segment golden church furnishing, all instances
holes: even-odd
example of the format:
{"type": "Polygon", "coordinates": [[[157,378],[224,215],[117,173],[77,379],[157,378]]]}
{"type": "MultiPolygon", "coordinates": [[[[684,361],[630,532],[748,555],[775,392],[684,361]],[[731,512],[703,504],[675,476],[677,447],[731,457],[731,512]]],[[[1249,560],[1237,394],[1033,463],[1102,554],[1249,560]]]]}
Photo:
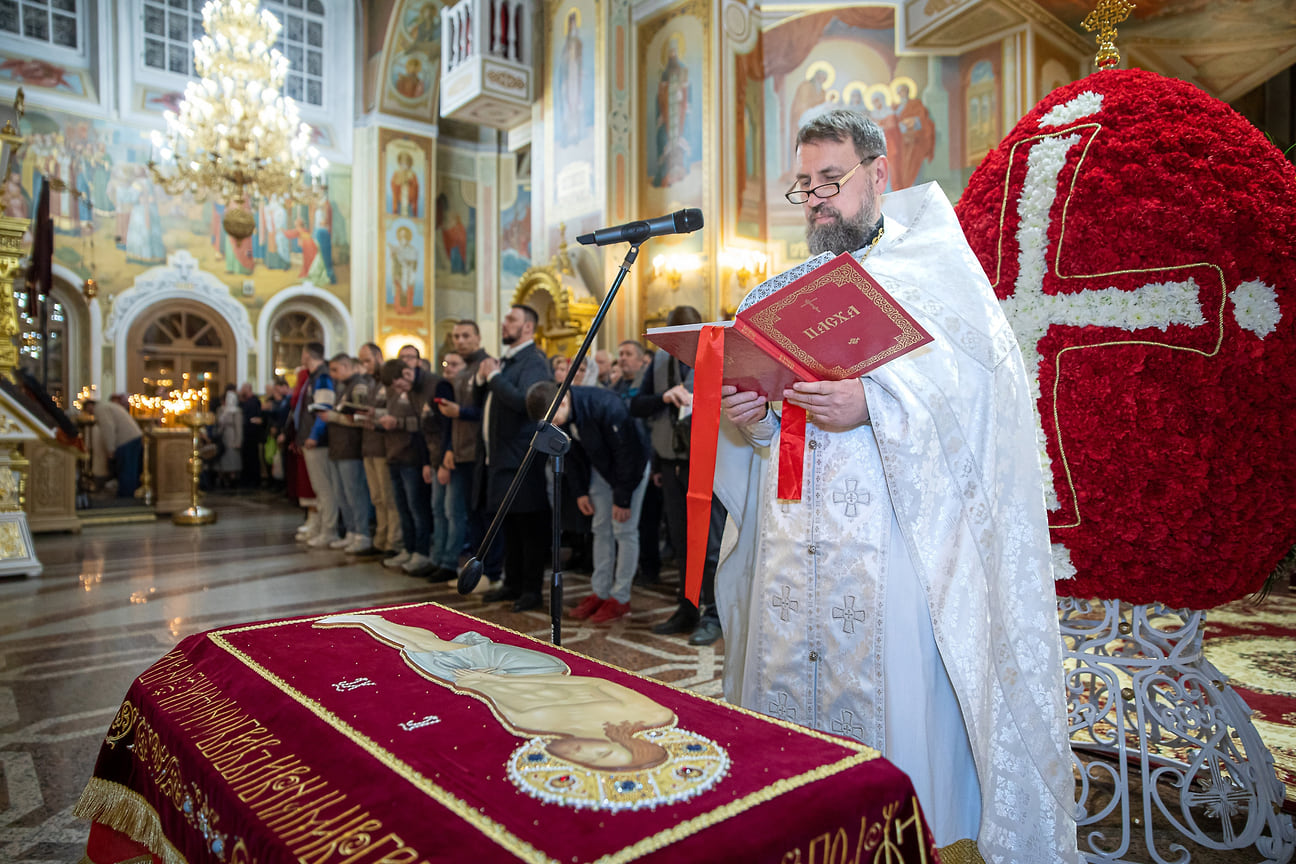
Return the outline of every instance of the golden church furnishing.
{"type": "Polygon", "coordinates": [[[191,193],[200,198],[211,194],[228,205],[222,223],[232,238],[249,238],[256,226],[249,205],[256,200],[277,197],[303,201],[321,181],[327,164],[313,144],[311,127],[300,121],[296,102],[282,93],[290,61],[273,46],[281,26],[275,16],[251,0],[210,0],[202,10],[206,35],[194,42],[194,64],[202,80],[188,84],[177,112],[166,111],[167,133],[153,132],[153,143],[163,164],[148,163],[154,178],[169,194],[191,193]]]}

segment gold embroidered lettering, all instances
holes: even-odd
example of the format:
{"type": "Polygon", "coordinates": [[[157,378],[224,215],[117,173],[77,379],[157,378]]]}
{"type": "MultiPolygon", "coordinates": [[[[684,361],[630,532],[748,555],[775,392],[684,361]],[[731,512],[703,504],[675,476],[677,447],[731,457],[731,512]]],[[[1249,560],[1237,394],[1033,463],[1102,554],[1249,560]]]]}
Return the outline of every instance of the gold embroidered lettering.
{"type": "MultiPolygon", "coordinates": [[[[394,833],[382,834],[383,822],[357,805],[347,806],[347,795],[312,773],[312,769],[298,757],[275,752],[283,742],[200,672],[178,651],[173,651],[138,678],[174,727],[185,731],[195,747],[241,802],[253,808],[257,815],[302,864],[417,864],[421,855],[394,833]]],[[[191,793],[182,779],[180,762],[163,743],[163,739],[130,701],[124,702],[115,716],[106,740],[110,745],[131,736],[134,757],[148,772],[160,795],[179,810],[191,793]]],[[[229,864],[256,864],[243,839],[231,838],[229,864]]]]}
{"type": "Polygon", "coordinates": [[[327,783],[321,779],[315,778],[300,779],[296,777],[284,778],[285,782],[281,785],[277,782],[275,792],[268,801],[259,803],[264,809],[260,815],[268,822],[300,812],[310,801],[310,796],[327,787],[327,783]]]}
{"type": "Polygon", "coordinates": [[[256,804],[263,796],[276,794],[283,787],[282,783],[289,780],[300,783],[300,777],[309,773],[310,769],[302,764],[296,757],[280,757],[280,759],[258,772],[252,777],[237,786],[233,787],[241,801],[250,804],[256,804]]]}
{"type": "Polygon", "coordinates": [[[173,681],[178,677],[187,674],[191,666],[184,657],[183,653],[177,650],[173,650],[160,659],[154,666],[147,670],[139,678],[140,683],[146,686],[152,686],[173,681]]]}
{"type": "Polygon", "coordinates": [[[253,729],[245,733],[232,738],[220,739],[210,739],[196,744],[197,748],[215,765],[218,757],[236,754],[243,754],[257,747],[270,746],[280,743],[278,739],[274,738],[272,733],[260,724],[256,723],[253,729]]]}
{"type": "MultiPolygon", "coordinates": [[[[344,844],[339,853],[349,855],[335,864],[354,864],[374,855],[390,841],[394,842],[398,849],[404,848],[404,843],[396,834],[389,833],[370,843],[371,837],[367,835],[359,835],[356,839],[364,842],[353,844],[344,844]]],[[[379,824],[374,830],[381,830],[381,825],[379,824]]]]}
{"type": "Polygon", "coordinates": [[[339,821],[351,818],[360,808],[355,804],[343,812],[325,814],[324,811],[345,800],[345,794],[330,792],[326,798],[305,810],[300,810],[274,826],[283,840],[298,849],[311,847],[311,837],[320,835],[339,821]]]}
{"type": "MultiPolygon", "coordinates": [[[[339,855],[353,856],[358,852],[365,852],[370,848],[372,841],[372,832],[381,830],[383,824],[365,811],[341,824],[324,831],[317,831],[307,838],[306,844],[294,846],[294,852],[301,861],[316,860],[324,861],[332,859],[339,855]]],[[[346,813],[354,812],[357,808],[353,808],[346,813]]]]}
{"type": "Polygon", "coordinates": [[[828,858],[828,862],[838,862],[838,864],[846,864],[846,858],[849,842],[845,830],[839,827],[837,834],[834,836],[828,858]]]}
{"type": "Polygon", "coordinates": [[[861,864],[862,860],[866,864],[872,858],[862,858],[863,853],[874,849],[879,842],[882,826],[877,823],[869,826],[868,817],[864,816],[860,821],[858,837],[856,843],[856,852],[851,864],[861,864]]]}
{"type": "Polygon", "coordinates": [[[826,832],[821,835],[811,840],[808,850],[808,858],[809,864],[816,864],[821,861],[824,864],[828,861],[828,855],[830,844],[830,832],[826,832]],[[823,857],[819,858],[816,854],[816,846],[822,844],[823,850],[823,857]]]}
{"type": "MultiPolygon", "coordinates": [[[[254,765],[270,757],[270,751],[266,748],[257,749],[254,745],[250,745],[245,749],[239,750],[212,761],[213,768],[229,781],[231,773],[237,773],[233,770],[242,765],[252,764],[254,765]],[[256,758],[248,758],[253,751],[257,753],[256,758]]],[[[270,744],[277,744],[282,743],[277,739],[271,739],[270,744]]]]}
{"type": "Polygon", "coordinates": [[[267,782],[279,774],[288,772],[302,766],[301,760],[293,756],[281,756],[268,763],[249,767],[247,771],[233,771],[224,778],[230,782],[233,790],[241,793],[245,790],[255,788],[255,784],[267,782]]]}
{"type": "Polygon", "coordinates": [[[391,838],[398,848],[389,853],[384,854],[382,858],[378,859],[374,864],[413,864],[419,859],[419,853],[414,849],[405,845],[401,839],[394,833],[389,833],[384,839],[391,838]]]}

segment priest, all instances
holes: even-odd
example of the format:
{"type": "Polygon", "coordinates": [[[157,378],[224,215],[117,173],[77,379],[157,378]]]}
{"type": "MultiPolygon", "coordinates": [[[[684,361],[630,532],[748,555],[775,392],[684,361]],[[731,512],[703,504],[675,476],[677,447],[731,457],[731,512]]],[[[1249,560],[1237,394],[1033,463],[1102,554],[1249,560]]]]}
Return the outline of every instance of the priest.
{"type": "MultiPolygon", "coordinates": [[[[715,490],[732,517],[715,588],[726,638],[725,695],[745,707],[871,744],[910,775],[934,837],[952,861],[1077,862],[1073,787],[1047,521],[1026,372],[1011,330],[943,192],[934,183],[882,196],[890,175],[884,134],[866,115],[837,108],[811,119],[798,131],[796,181],[786,198],[804,209],[810,254],[850,252],[934,338],[933,343],[853,380],[796,383],[782,401],[806,410],[804,462],[779,465],[780,413],[760,395],[725,387],[715,490]],[[803,470],[801,499],[779,500],[777,472],[803,470]]],[[[749,306],[770,292],[758,286],[743,303],[749,306]]]]}

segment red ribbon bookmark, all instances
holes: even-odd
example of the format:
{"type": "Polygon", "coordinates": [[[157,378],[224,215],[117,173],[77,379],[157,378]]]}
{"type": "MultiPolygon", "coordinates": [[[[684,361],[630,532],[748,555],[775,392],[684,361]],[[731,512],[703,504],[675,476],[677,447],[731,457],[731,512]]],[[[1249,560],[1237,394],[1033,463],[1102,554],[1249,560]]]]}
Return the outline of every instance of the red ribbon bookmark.
{"type": "Polygon", "coordinates": [[[806,438],[806,410],[784,401],[780,427],[779,458],[777,480],[777,496],[778,500],[800,501],[802,497],[804,458],[806,438]]]}
{"type": "Polygon", "coordinates": [[[697,607],[699,601],[708,540],[719,431],[721,390],[724,366],[724,327],[705,325],[700,331],[693,373],[693,404],[689,464],[689,483],[687,492],[686,567],[685,596],[697,607]]]}

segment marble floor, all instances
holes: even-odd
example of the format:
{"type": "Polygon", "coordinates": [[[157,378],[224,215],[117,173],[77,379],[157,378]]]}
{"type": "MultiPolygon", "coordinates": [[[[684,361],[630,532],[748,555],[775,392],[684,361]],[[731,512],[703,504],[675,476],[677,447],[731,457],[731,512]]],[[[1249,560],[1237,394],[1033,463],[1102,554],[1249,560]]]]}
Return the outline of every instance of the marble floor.
{"type": "MultiPolygon", "coordinates": [[[[0,861],[15,864],[68,864],[80,858],[89,827],[70,813],[93,767],[105,731],[132,680],[185,636],[229,624],[423,600],[436,601],[543,639],[550,637],[547,611],[513,614],[505,604],[484,605],[477,596],[460,597],[449,585],[431,585],[369,562],[354,562],[335,552],[307,552],[292,539],[302,514],[277,498],[259,494],[208,498],[220,516],[216,524],[199,528],[173,526],[169,521],[88,527],[79,534],[38,536],[35,549],[46,570],[40,578],[0,580],[0,861]]],[[[568,624],[562,633],[565,647],[711,695],[718,695],[724,644],[691,648],[684,638],[655,636],[650,629],[674,610],[674,584],[635,590],[630,618],[607,627],[568,624]]],[[[581,598],[588,590],[588,576],[567,574],[567,596],[581,598]]]]}

